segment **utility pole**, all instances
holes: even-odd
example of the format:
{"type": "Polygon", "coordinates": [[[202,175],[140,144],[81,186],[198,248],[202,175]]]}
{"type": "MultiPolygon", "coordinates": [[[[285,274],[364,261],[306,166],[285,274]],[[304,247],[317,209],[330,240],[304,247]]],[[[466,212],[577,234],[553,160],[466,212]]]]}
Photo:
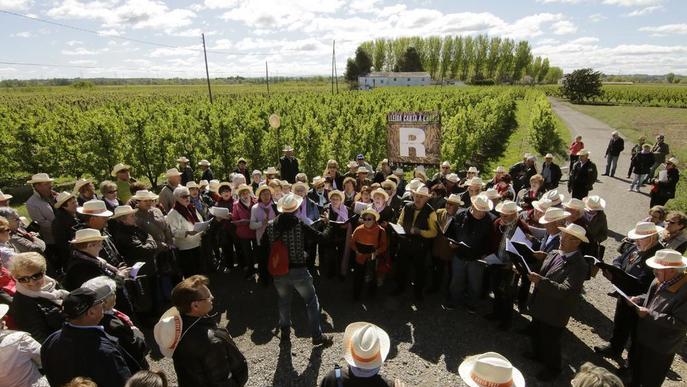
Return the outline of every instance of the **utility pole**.
{"type": "Polygon", "coordinates": [[[338,76],[336,64],[335,45],[335,39],[333,42],[333,60],[334,72],[334,76],[336,87],[336,94],[338,94],[338,76]]]}
{"type": "Polygon", "coordinates": [[[331,72],[331,80],[332,94],[334,94],[334,80],[335,68],[334,70],[335,63],[334,56],[335,52],[334,41],[333,42],[332,63],[331,72]]]}
{"type": "Polygon", "coordinates": [[[202,39],[204,54],[205,65],[206,71],[206,76],[208,88],[210,102],[211,104],[213,103],[213,99],[210,82],[208,66],[206,50],[206,46],[205,42],[204,33],[202,33],[202,39]]]}
{"type": "Polygon", "coordinates": [[[266,78],[267,91],[268,97],[270,93],[269,86],[269,79],[268,64],[266,60],[265,64],[266,78]]]}

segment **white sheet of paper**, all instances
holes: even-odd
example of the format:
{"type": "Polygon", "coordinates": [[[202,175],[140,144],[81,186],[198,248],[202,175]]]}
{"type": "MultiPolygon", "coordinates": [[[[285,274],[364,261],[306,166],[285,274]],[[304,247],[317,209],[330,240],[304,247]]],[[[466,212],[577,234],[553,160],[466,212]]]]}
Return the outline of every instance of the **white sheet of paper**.
{"type": "Polygon", "coordinates": [[[359,214],[369,206],[369,204],[361,202],[355,202],[353,211],[355,214],[359,214]]]}
{"type": "Polygon", "coordinates": [[[395,232],[399,235],[404,235],[406,234],[404,229],[401,225],[393,223],[389,223],[389,224],[395,232]]]}
{"type": "Polygon", "coordinates": [[[532,247],[532,243],[527,237],[520,227],[517,227],[511,239],[510,240],[514,242],[517,242],[522,243],[526,245],[531,249],[532,247]]]}
{"type": "Polygon", "coordinates": [[[209,226],[211,221],[207,221],[205,222],[199,222],[194,224],[193,231],[197,232],[201,232],[206,230],[209,226]]]}
{"type": "Polygon", "coordinates": [[[668,174],[667,170],[661,170],[660,172],[659,170],[658,180],[661,182],[667,182],[668,180],[668,174]]]}
{"type": "Polygon", "coordinates": [[[501,264],[504,262],[501,262],[500,258],[494,254],[490,254],[484,258],[484,261],[489,265],[501,264]]]}
{"type": "Polygon", "coordinates": [[[634,306],[638,308],[639,308],[639,305],[631,301],[630,297],[628,295],[615,285],[612,285],[615,291],[634,306]]]}
{"type": "Polygon", "coordinates": [[[525,260],[512,243],[510,239],[507,238],[506,243],[506,251],[510,252],[524,259],[521,260],[524,264],[528,273],[531,273],[532,271],[527,263],[526,258],[525,260]]]}
{"type": "Polygon", "coordinates": [[[137,262],[132,266],[130,274],[131,278],[136,278],[141,267],[145,265],[145,262],[137,262]]]}

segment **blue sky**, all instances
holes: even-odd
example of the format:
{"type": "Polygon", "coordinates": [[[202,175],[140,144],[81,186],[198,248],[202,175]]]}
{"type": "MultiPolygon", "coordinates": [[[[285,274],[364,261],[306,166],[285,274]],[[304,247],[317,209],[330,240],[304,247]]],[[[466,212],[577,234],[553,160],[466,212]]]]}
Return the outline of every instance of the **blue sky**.
{"type": "Polygon", "coordinates": [[[343,73],[346,59],[360,42],[379,37],[486,34],[529,40],[536,55],[548,56],[553,64],[567,71],[582,67],[590,67],[612,74],[644,73],[659,74],[670,72],[687,74],[687,0],[483,0],[479,1],[375,0],[98,0],[0,0],[0,9],[14,14],[0,13],[0,78],[105,77],[203,77],[204,71],[200,34],[206,33],[211,76],[263,76],[265,60],[269,62],[271,75],[326,75],[330,73],[332,39],[337,41],[337,64],[339,73],[343,73]],[[22,17],[18,14],[98,32],[94,33],[66,28],[22,17]],[[48,64],[52,66],[26,66],[15,63],[48,64]],[[146,41],[156,46],[126,39],[146,41]]]}

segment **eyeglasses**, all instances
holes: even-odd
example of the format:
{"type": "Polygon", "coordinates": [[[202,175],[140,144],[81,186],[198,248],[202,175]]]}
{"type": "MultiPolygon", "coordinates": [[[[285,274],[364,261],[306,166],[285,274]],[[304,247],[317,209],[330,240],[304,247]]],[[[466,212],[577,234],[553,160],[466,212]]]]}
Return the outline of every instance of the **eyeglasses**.
{"type": "Polygon", "coordinates": [[[46,273],[42,271],[29,276],[17,277],[16,280],[20,283],[28,283],[32,281],[36,281],[42,279],[46,273]]]}
{"type": "Polygon", "coordinates": [[[119,191],[117,190],[112,190],[107,193],[110,194],[116,193],[119,191]]]}
{"type": "Polygon", "coordinates": [[[190,197],[190,195],[181,195],[180,198],[185,199],[190,197]]]}
{"type": "Polygon", "coordinates": [[[373,221],[376,219],[373,217],[366,217],[361,219],[366,222],[369,221],[373,221]]]}

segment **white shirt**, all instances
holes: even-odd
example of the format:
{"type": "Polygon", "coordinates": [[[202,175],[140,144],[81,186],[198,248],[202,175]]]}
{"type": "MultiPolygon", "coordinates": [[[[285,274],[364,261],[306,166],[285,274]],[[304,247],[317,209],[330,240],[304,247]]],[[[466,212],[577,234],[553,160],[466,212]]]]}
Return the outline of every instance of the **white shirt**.
{"type": "Polygon", "coordinates": [[[26,332],[18,331],[4,331],[0,337],[0,387],[50,387],[47,379],[40,374],[39,369],[41,363],[40,356],[41,345],[26,332]]]}

